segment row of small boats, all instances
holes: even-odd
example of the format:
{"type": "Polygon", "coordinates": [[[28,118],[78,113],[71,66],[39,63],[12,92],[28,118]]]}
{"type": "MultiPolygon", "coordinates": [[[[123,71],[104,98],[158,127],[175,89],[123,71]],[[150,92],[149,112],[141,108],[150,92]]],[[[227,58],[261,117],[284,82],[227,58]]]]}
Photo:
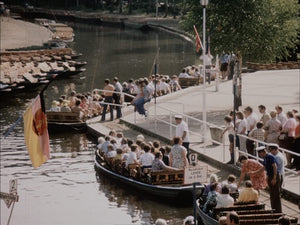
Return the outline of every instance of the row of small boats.
{"type": "Polygon", "coordinates": [[[30,91],[44,84],[49,82],[49,80],[55,77],[55,79],[61,78],[65,78],[76,75],[86,70],[80,67],[87,65],[86,62],[73,61],[81,55],[69,49],[58,49],[56,50],[47,50],[25,51],[1,52],[0,79],[0,96],[3,95],[21,92],[30,91]]]}

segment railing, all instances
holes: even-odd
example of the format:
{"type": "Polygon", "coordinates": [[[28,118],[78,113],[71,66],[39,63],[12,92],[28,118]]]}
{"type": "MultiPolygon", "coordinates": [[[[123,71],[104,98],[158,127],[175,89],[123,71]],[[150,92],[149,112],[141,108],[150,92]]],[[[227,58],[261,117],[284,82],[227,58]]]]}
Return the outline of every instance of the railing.
{"type": "MultiPolygon", "coordinates": [[[[182,113],[172,110],[169,108],[159,105],[161,104],[165,104],[165,102],[161,103],[157,103],[154,107],[153,119],[155,120],[154,127],[155,131],[158,132],[157,125],[156,123],[159,122],[165,124],[169,126],[169,137],[170,139],[174,137],[173,132],[176,128],[176,126],[173,121],[175,115],[182,115],[189,127],[189,131],[191,143],[195,142],[191,136],[196,137],[201,137],[204,149],[204,155],[205,153],[205,148],[207,144],[212,143],[217,144],[222,146],[222,162],[225,163],[225,154],[227,153],[226,148],[227,145],[224,138],[220,141],[214,139],[203,134],[203,130],[202,128],[204,123],[211,129],[212,127],[216,129],[223,133],[224,128],[218,126],[212,123],[206,122],[189,115],[185,114],[184,107],[182,113]],[[196,123],[200,123],[199,129],[196,129],[189,125],[196,123]],[[170,117],[168,120],[159,118],[161,115],[170,117]],[[159,114],[158,111],[161,112],[168,112],[159,114]]],[[[257,154],[252,155],[247,152],[247,150],[243,151],[239,150],[235,146],[235,155],[243,154],[256,159],[258,162],[263,160],[257,156],[257,154]]],[[[264,142],[244,135],[238,134],[236,135],[255,142],[258,147],[258,143],[267,146],[271,143],[264,142]]],[[[279,149],[285,156],[287,152],[295,156],[300,156],[300,154],[291,151],[283,148],[279,147],[279,149]]],[[[285,172],[289,172],[291,174],[296,175],[300,183],[300,177],[298,172],[285,167],[285,172]]],[[[168,103],[175,104],[179,105],[183,103],[171,102],[168,103]]],[[[282,175],[285,176],[285,174],[282,175]]]]}

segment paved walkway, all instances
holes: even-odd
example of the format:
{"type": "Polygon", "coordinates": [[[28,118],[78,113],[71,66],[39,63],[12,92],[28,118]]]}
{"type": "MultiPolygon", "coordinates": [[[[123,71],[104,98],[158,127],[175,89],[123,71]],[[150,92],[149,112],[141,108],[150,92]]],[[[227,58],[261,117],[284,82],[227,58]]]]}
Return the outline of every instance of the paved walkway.
{"type": "MultiPolygon", "coordinates": [[[[169,95],[158,98],[156,107],[154,106],[153,101],[147,106],[150,117],[146,119],[134,113],[132,108],[127,108],[121,121],[124,125],[120,125],[116,122],[109,122],[101,123],[95,122],[89,125],[90,132],[105,135],[108,133],[109,129],[130,130],[128,127],[134,128],[135,132],[140,132],[151,136],[167,143],[170,138],[173,137],[175,130],[174,115],[177,113],[183,113],[201,119],[202,103],[202,96],[203,90],[201,86],[189,88],[169,95]],[[171,129],[165,122],[171,121],[174,125],[171,129]],[[158,122],[154,121],[155,116],[162,121],[158,122]]],[[[279,104],[283,105],[285,111],[293,109],[300,109],[299,88],[299,71],[295,70],[286,70],[282,71],[262,71],[243,75],[243,108],[248,105],[252,106],[256,112],[258,104],[265,104],[268,110],[274,110],[275,105],[279,104]]],[[[210,142],[204,149],[202,139],[199,135],[202,128],[201,123],[194,119],[188,118],[189,127],[193,132],[191,135],[191,149],[199,153],[202,163],[209,165],[209,173],[216,173],[221,177],[226,177],[230,172],[239,175],[239,167],[228,165],[223,162],[229,161],[228,146],[226,144],[224,149],[221,145],[214,145],[210,142]]],[[[218,93],[216,92],[214,84],[208,87],[206,92],[207,102],[207,118],[208,122],[213,123],[219,126],[223,125],[223,117],[231,110],[233,101],[232,90],[232,82],[224,82],[220,84],[218,93]]],[[[300,187],[300,176],[291,173],[287,173],[284,188],[289,194],[299,199],[300,187]]],[[[290,195],[285,197],[282,203],[284,213],[294,216],[300,217],[300,212],[297,205],[287,200],[290,195]]],[[[263,191],[259,200],[265,202],[269,207],[269,194],[265,191],[263,191]]],[[[210,133],[208,128],[207,133],[210,133]]]]}

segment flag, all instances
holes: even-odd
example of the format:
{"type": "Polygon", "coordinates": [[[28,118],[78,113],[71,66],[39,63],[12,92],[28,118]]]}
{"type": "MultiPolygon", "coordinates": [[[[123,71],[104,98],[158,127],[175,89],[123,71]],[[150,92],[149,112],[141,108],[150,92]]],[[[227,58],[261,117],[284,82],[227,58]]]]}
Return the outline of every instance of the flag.
{"type": "Polygon", "coordinates": [[[28,107],[23,116],[24,124],[24,133],[25,141],[31,161],[34,168],[38,167],[44,163],[50,158],[49,135],[48,136],[47,121],[45,111],[44,103],[42,93],[33,100],[32,104],[28,107]]]}
{"type": "Polygon", "coordinates": [[[193,28],[194,26],[194,30],[196,34],[196,51],[199,52],[200,48],[203,50],[203,46],[197,30],[194,24],[193,28]]]}

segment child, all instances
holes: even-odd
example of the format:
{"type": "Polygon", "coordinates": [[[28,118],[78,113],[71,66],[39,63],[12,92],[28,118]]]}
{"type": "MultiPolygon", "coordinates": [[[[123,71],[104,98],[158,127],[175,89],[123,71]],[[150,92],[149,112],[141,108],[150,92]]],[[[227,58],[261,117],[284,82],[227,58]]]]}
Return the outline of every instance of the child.
{"type": "MultiPolygon", "coordinates": [[[[263,128],[264,125],[262,121],[258,121],[260,122],[257,122],[256,127],[257,128],[255,128],[249,133],[249,137],[251,137],[260,141],[264,142],[265,138],[264,139],[265,135],[265,130],[263,128]]],[[[258,143],[258,146],[256,147],[263,146],[263,144],[262,143],[258,143]]]]}
{"type": "Polygon", "coordinates": [[[116,150],[115,150],[113,145],[111,144],[109,144],[107,148],[108,149],[107,158],[115,158],[115,157],[117,154],[116,150]]]}

